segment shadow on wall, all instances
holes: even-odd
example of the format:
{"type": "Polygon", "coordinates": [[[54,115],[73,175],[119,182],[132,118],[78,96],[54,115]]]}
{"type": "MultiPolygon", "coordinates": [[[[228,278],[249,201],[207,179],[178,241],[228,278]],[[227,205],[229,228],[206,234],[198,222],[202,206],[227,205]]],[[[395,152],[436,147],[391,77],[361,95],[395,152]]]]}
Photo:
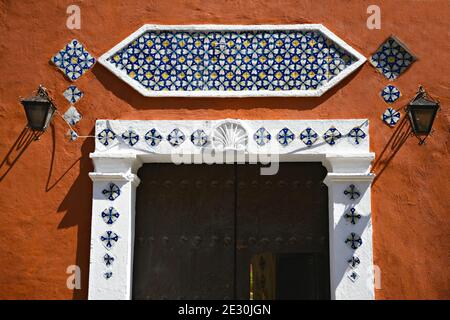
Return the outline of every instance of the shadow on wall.
{"type": "MultiPolygon", "coordinates": [[[[251,109],[255,108],[255,98],[182,98],[178,97],[174,98],[170,98],[166,97],[162,98],[155,97],[155,98],[144,97],[130,86],[121,80],[99,63],[95,63],[92,71],[97,79],[103,86],[107,90],[126,103],[136,109],[150,109],[155,106],[166,109],[179,109],[180,107],[190,109],[223,109],[223,101],[226,101],[228,107],[236,106],[240,109],[251,109]]],[[[303,98],[289,97],[284,97],[281,105],[278,97],[265,97],[263,101],[264,106],[258,106],[273,109],[289,109],[304,110],[313,109],[322,104],[342,88],[346,86],[362,70],[362,66],[344,79],[320,97],[303,98]]]]}
{"type": "MultiPolygon", "coordinates": [[[[90,231],[92,203],[92,184],[88,175],[93,169],[89,154],[94,148],[94,143],[93,139],[86,139],[81,146],[82,157],[75,162],[63,173],[65,174],[79,162],[79,173],[76,179],[72,184],[65,197],[58,208],[58,212],[66,212],[58,226],[59,230],[76,226],[77,228],[77,238],[76,265],[80,267],[81,271],[81,289],[75,289],[73,292],[73,299],[87,299],[88,289],[89,264],[90,252],[90,231]]],[[[61,180],[62,176],[49,187],[52,188],[61,180]]],[[[48,177],[50,181],[51,171],[48,177]]]]}
{"type": "Polygon", "coordinates": [[[77,159],[73,164],[68,167],[61,176],[53,181],[52,180],[53,171],[54,167],[54,162],[56,154],[56,131],[53,124],[51,125],[52,145],[52,149],[50,166],[49,173],[46,184],[46,192],[48,192],[52,190],[65,176],[82,158],[77,159]]]}
{"type": "Polygon", "coordinates": [[[408,138],[412,136],[412,132],[411,125],[407,118],[407,116],[403,116],[402,120],[399,123],[393,134],[374,163],[372,167],[372,172],[376,175],[373,181],[372,185],[375,185],[376,182],[380,177],[389,164],[404,144],[408,138]]]}
{"type": "Polygon", "coordinates": [[[89,154],[94,148],[94,139],[86,139],[81,146],[81,157],[73,162],[59,177],[53,177],[55,156],[57,152],[56,139],[56,131],[53,125],[51,127],[52,143],[51,162],[49,166],[49,172],[46,184],[46,192],[51,191],[66,175],[71,170],[79,163],[79,173],[76,179],[72,183],[63,200],[58,207],[57,212],[66,212],[59,224],[57,229],[64,229],[73,227],[77,227],[77,243],[75,264],[80,267],[81,273],[81,289],[74,289],[73,294],[73,299],[87,299],[89,267],[90,245],[90,235],[92,187],[88,173],[93,170],[89,154]]]}
{"type": "Polygon", "coordinates": [[[31,143],[39,139],[42,133],[43,132],[34,131],[27,127],[24,128],[12,146],[3,159],[0,164],[0,183],[5,178],[19,159],[31,143]]]}
{"type": "MultiPolygon", "coordinates": [[[[88,291],[89,266],[90,252],[90,232],[92,204],[92,184],[88,175],[93,169],[92,163],[89,157],[89,153],[94,149],[94,139],[86,139],[81,146],[81,157],[77,160],[65,171],[63,175],[50,185],[47,182],[47,189],[52,188],[59,182],[66,173],[79,163],[79,173],[76,179],[71,185],[66,195],[58,208],[58,212],[66,212],[57,228],[63,229],[77,226],[77,237],[76,264],[81,270],[81,289],[75,289],[73,292],[73,299],[87,299],[88,291]]],[[[50,182],[51,170],[48,177],[50,182]]]]}
{"type": "MultiPolygon", "coordinates": [[[[86,139],[81,146],[82,157],[78,159],[65,170],[62,175],[57,178],[53,178],[54,164],[56,152],[56,131],[54,125],[51,124],[49,130],[51,130],[52,146],[50,167],[45,190],[47,192],[51,191],[66,175],[78,162],[80,171],[76,179],[71,186],[64,199],[58,208],[58,212],[67,211],[57,228],[61,229],[78,226],[77,239],[77,247],[76,260],[75,264],[81,268],[81,289],[73,292],[73,299],[87,299],[89,263],[90,241],[91,206],[92,190],[92,186],[88,174],[93,169],[89,154],[94,148],[94,139],[86,139]]],[[[9,150],[1,161],[0,166],[0,183],[5,178],[24,153],[31,143],[39,139],[43,132],[34,131],[25,126],[9,150]]]]}

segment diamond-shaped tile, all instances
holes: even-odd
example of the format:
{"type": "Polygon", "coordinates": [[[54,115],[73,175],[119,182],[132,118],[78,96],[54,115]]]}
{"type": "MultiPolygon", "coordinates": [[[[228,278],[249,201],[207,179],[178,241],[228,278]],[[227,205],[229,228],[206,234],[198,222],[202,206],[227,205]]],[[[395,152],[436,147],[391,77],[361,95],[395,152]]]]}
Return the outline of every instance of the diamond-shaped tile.
{"type": "Polygon", "coordinates": [[[113,141],[116,139],[116,134],[110,129],[107,128],[103,130],[97,135],[97,138],[101,144],[102,143],[105,146],[107,146],[113,141]]]}
{"type": "Polygon", "coordinates": [[[349,265],[352,269],[357,268],[357,267],[361,262],[359,258],[355,255],[353,256],[348,260],[347,261],[349,265]]]}
{"type": "Polygon", "coordinates": [[[177,128],[173,130],[172,131],[168,136],[167,139],[169,143],[173,146],[178,146],[182,144],[185,140],[185,136],[183,132],[179,129],[177,128]]]}
{"type": "Polygon", "coordinates": [[[349,245],[352,249],[356,249],[362,245],[363,243],[363,242],[360,236],[353,232],[346,238],[345,243],[349,245]]]}
{"type": "Polygon", "coordinates": [[[295,135],[294,134],[289,128],[286,127],[284,128],[278,132],[277,137],[278,142],[283,146],[287,146],[290,143],[295,139],[295,135]]]}
{"type": "Polygon", "coordinates": [[[56,54],[51,60],[71,81],[75,81],[80,77],[87,71],[95,64],[95,59],[87,52],[82,44],[78,40],[74,39],[65,46],[65,47],[56,54]]]}
{"type": "Polygon", "coordinates": [[[358,280],[359,276],[359,275],[355,270],[351,270],[347,272],[347,276],[352,282],[356,282],[358,280]]]}
{"type": "Polygon", "coordinates": [[[317,141],[318,137],[318,135],[312,128],[308,127],[300,133],[300,138],[307,146],[311,146],[317,141]]]}
{"type": "Polygon", "coordinates": [[[344,218],[349,222],[354,225],[361,219],[362,215],[357,213],[355,208],[351,208],[348,212],[344,214],[344,218]]]}
{"type": "Polygon", "coordinates": [[[390,37],[385,41],[371,57],[370,60],[371,64],[382,74],[389,80],[394,80],[399,76],[415,61],[415,57],[409,52],[406,46],[402,44],[399,40],[393,37],[390,37]]]}
{"type": "Polygon", "coordinates": [[[139,141],[139,136],[133,129],[129,129],[122,133],[122,138],[128,145],[133,146],[139,141]]]}
{"type": "Polygon", "coordinates": [[[70,125],[74,125],[80,121],[82,117],[80,113],[78,111],[74,106],[70,106],[66,112],[64,114],[64,118],[70,125]]]}
{"type": "Polygon", "coordinates": [[[109,267],[113,265],[115,258],[113,256],[108,253],[107,253],[103,256],[103,260],[106,266],[109,267]]]}
{"type": "Polygon", "coordinates": [[[100,238],[105,248],[109,250],[116,244],[119,239],[119,237],[115,232],[111,231],[106,231],[100,238]]]}
{"type": "Polygon", "coordinates": [[[121,191],[119,187],[114,183],[111,182],[102,192],[105,197],[110,200],[113,201],[118,197],[120,196],[121,191]]]}
{"type": "Polygon", "coordinates": [[[78,134],[73,130],[69,129],[66,134],[66,135],[69,139],[70,141],[74,141],[78,139],[78,134]]]}
{"type": "Polygon", "coordinates": [[[145,140],[149,146],[154,147],[158,146],[159,144],[162,140],[163,139],[161,134],[154,128],[150,129],[145,135],[145,140]]]}
{"type": "Polygon", "coordinates": [[[357,145],[360,144],[363,139],[365,139],[366,135],[364,131],[358,127],[356,127],[352,129],[351,130],[348,134],[348,137],[350,137],[351,141],[352,142],[357,145]]]}
{"type": "Polygon", "coordinates": [[[73,85],[71,86],[69,86],[64,93],[64,97],[71,103],[74,104],[80,99],[83,97],[84,93],[75,86],[73,85]]]}
{"type": "Polygon", "coordinates": [[[342,137],[341,133],[334,127],[330,127],[325,133],[323,136],[324,140],[330,145],[335,145],[336,141],[342,137]]]}
{"type": "Polygon", "coordinates": [[[198,129],[191,134],[191,141],[195,146],[200,147],[204,146],[208,141],[208,138],[206,134],[203,130],[199,129],[198,129]]]}
{"type": "Polygon", "coordinates": [[[265,128],[261,127],[255,132],[254,137],[253,137],[255,141],[259,146],[263,146],[268,143],[271,139],[271,135],[265,128]]]}
{"type": "Polygon", "coordinates": [[[401,116],[400,112],[392,108],[387,108],[383,114],[381,118],[384,122],[390,126],[395,126],[399,120],[400,120],[401,116]]]}
{"type": "Polygon", "coordinates": [[[361,195],[361,194],[354,184],[350,184],[344,191],[343,193],[351,200],[355,200],[359,198],[361,195]]]}
{"type": "Polygon", "coordinates": [[[401,94],[398,88],[392,85],[387,85],[381,92],[380,94],[384,101],[388,103],[392,103],[396,101],[401,95],[401,94]]]}
{"type": "Polygon", "coordinates": [[[101,215],[103,219],[106,224],[112,224],[118,219],[120,215],[116,209],[112,207],[109,207],[102,212],[101,215]]]}

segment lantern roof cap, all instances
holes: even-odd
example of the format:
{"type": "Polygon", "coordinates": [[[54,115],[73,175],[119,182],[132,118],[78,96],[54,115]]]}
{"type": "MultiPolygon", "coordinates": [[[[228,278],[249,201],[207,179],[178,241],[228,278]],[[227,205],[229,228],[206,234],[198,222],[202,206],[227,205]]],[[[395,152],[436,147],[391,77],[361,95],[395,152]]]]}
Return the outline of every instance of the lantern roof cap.
{"type": "Polygon", "coordinates": [[[418,91],[414,98],[409,102],[409,105],[424,106],[435,106],[439,104],[439,101],[436,100],[431,97],[425,90],[422,86],[420,86],[418,91]]]}
{"type": "Polygon", "coordinates": [[[43,103],[48,102],[52,105],[53,108],[57,108],[56,107],[54,103],[53,100],[49,95],[46,88],[41,85],[40,84],[36,92],[36,95],[20,99],[21,102],[39,102],[43,103]]]}
{"type": "Polygon", "coordinates": [[[21,101],[38,102],[50,102],[50,99],[49,101],[48,97],[40,95],[36,95],[38,96],[32,96],[21,99],[21,101]]]}

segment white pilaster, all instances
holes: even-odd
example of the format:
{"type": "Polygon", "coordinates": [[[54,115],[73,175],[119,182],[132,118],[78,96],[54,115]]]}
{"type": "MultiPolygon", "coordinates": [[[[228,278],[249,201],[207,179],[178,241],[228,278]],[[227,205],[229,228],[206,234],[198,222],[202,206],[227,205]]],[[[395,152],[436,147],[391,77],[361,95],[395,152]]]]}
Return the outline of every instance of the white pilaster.
{"type": "Polygon", "coordinates": [[[328,187],[329,199],[329,232],[330,254],[330,280],[331,298],[338,300],[359,300],[374,299],[373,251],[372,246],[371,192],[371,183],[374,177],[370,172],[370,166],[374,156],[373,152],[365,155],[350,155],[341,156],[327,155],[323,164],[329,169],[324,182],[328,187]],[[353,232],[362,239],[362,245],[356,249],[352,249],[346,240],[353,232]],[[354,208],[361,217],[354,225],[345,219],[345,213],[350,213],[350,208],[354,208]],[[354,199],[344,193],[352,184],[360,195],[354,199]],[[348,261],[353,256],[359,260],[360,264],[354,268],[350,267],[348,261]],[[350,276],[354,271],[358,277],[353,282],[350,276]]]}
{"type": "Polygon", "coordinates": [[[96,170],[89,175],[93,182],[93,195],[91,237],[91,245],[88,298],[93,300],[100,299],[129,300],[132,296],[132,284],[134,236],[135,202],[135,191],[140,181],[136,173],[141,164],[136,155],[129,154],[119,155],[97,155],[95,153],[91,155],[96,170]],[[111,224],[106,223],[102,217],[102,212],[111,207],[117,210],[119,217],[111,224]],[[119,237],[117,241],[112,241],[113,245],[108,251],[100,237],[110,230],[119,237]],[[112,182],[119,187],[120,194],[115,200],[111,200],[102,191],[107,190],[112,182]],[[104,260],[105,254],[109,254],[114,260],[109,267],[104,260]]]}

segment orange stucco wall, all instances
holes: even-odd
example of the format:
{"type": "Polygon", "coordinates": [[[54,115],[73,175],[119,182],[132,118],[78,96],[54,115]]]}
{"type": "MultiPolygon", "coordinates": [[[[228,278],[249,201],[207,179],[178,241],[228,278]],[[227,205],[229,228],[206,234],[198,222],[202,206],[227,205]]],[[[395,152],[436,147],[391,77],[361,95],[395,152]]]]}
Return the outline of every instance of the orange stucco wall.
{"type": "Polygon", "coordinates": [[[93,139],[68,142],[63,135],[68,130],[61,119],[55,118],[51,127],[38,141],[27,142],[27,135],[22,134],[26,121],[18,96],[27,96],[41,83],[50,89],[62,113],[68,106],[62,94],[70,83],[49,62],[49,58],[73,38],[79,39],[94,56],[98,57],[145,23],[176,24],[261,24],[322,23],[368,58],[391,33],[397,35],[420,59],[394,83],[404,95],[395,106],[404,105],[420,84],[441,101],[442,107],[434,127],[435,133],[424,146],[418,146],[416,137],[410,137],[399,147],[392,147],[394,130],[383,124],[379,117],[386,107],[378,93],[389,82],[367,63],[354,74],[320,98],[263,98],[229,99],[144,98],[114,76],[99,64],[75,83],[86,93],[76,105],[84,117],[77,127],[80,134],[92,134],[96,119],[210,119],[231,117],[247,119],[307,119],[370,118],[371,149],[378,155],[375,172],[379,174],[373,186],[374,261],[381,271],[381,289],[375,291],[377,299],[450,298],[450,185],[449,146],[450,64],[449,31],[450,5],[448,1],[358,1],[264,1],[260,0],[190,1],[167,0],[111,1],[23,1],[1,0],[0,8],[0,298],[23,298],[66,299],[87,297],[91,208],[91,183],[87,173],[93,170],[88,154],[93,151],[93,139]],[[71,3],[81,6],[81,30],[66,29],[66,8],[71,3]],[[377,4],[381,7],[382,30],[369,30],[366,26],[368,4],[377,4]],[[66,267],[78,264],[82,272],[81,290],[66,289],[66,267]]]}

